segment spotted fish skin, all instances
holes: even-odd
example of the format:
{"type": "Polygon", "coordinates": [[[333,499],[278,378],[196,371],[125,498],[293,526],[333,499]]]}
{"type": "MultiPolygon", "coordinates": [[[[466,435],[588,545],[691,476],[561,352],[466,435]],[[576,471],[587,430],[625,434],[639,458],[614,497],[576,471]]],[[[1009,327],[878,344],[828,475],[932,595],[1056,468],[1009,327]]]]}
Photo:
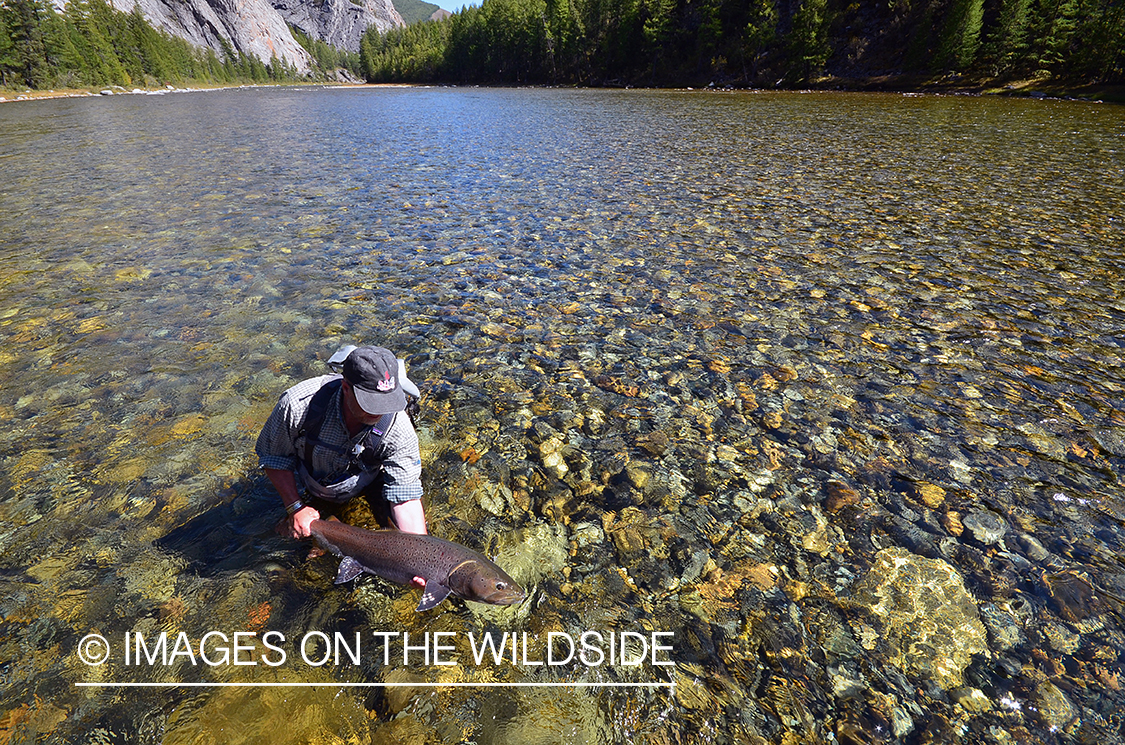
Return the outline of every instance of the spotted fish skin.
{"type": "Polygon", "coordinates": [[[526,596],[524,590],[496,564],[477,552],[462,545],[427,535],[420,535],[394,530],[368,530],[333,520],[314,520],[309,528],[313,537],[322,548],[341,558],[336,584],[347,582],[365,572],[379,576],[399,584],[410,585],[415,577],[423,577],[427,581],[417,611],[431,610],[451,594],[466,600],[498,605],[511,605],[521,602],[526,596]]]}

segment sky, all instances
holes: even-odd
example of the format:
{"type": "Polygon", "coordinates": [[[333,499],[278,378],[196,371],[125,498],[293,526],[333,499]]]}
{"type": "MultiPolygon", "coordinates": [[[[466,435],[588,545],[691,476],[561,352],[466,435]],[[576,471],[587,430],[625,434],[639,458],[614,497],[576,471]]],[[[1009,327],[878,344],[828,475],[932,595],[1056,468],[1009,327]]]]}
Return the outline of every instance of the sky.
{"type": "Polygon", "coordinates": [[[479,5],[479,2],[467,2],[464,0],[428,0],[426,1],[431,2],[450,12],[456,12],[466,5],[479,5]]]}

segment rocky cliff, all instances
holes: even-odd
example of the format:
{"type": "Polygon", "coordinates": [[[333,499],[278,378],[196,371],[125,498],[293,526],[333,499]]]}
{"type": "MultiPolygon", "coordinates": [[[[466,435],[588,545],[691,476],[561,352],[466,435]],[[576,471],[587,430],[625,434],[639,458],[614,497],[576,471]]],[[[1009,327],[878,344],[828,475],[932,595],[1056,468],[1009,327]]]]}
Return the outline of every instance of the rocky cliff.
{"type": "Polygon", "coordinates": [[[361,35],[371,26],[375,26],[380,32],[406,25],[390,0],[278,0],[272,0],[272,4],[285,21],[311,37],[353,52],[358,52],[361,35]]]}
{"type": "Polygon", "coordinates": [[[367,27],[373,25],[382,30],[405,25],[390,0],[356,0],[363,3],[359,6],[350,0],[218,0],[110,0],[115,7],[129,13],[138,4],[146,19],[153,25],[198,46],[210,48],[222,56],[224,44],[238,53],[253,55],[266,64],[275,58],[291,65],[301,72],[309,72],[311,65],[309,56],[292,35],[288,24],[295,26],[312,38],[353,51],[358,51],[360,37],[367,27]]]}

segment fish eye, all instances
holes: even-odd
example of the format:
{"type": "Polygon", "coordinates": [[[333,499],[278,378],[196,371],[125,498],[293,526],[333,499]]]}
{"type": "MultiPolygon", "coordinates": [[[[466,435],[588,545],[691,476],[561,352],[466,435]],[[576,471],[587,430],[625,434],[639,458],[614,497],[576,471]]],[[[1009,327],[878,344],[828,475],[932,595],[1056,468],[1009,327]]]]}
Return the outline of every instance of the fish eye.
{"type": "Polygon", "coordinates": [[[506,590],[507,588],[507,584],[501,581],[500,581],[496,583],[496,589],[500,591],[506,590]]]}

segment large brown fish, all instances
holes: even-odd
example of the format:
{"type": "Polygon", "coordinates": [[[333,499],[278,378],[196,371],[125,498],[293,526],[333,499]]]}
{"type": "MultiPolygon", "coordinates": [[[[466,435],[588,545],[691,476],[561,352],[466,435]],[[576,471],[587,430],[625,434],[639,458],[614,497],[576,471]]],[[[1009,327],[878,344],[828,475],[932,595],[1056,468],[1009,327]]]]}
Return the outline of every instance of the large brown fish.
{"type": "Polygon", "coordinates": [[[400,584],[411,584],[415,576],[425,577],[426,583],[417,611],[433,609],[451,593],[466,600],[499,605],[511,605],[521,602],[526,596],[522,588],[494,563],[482,555],[462,545],[427,535],[420,535],[394,530],[368,530],[333,520],[314,520],[309,528],[320,547],[342,558],[335,583],[339,584],[352,580],[365,571],[400,584]]]}

